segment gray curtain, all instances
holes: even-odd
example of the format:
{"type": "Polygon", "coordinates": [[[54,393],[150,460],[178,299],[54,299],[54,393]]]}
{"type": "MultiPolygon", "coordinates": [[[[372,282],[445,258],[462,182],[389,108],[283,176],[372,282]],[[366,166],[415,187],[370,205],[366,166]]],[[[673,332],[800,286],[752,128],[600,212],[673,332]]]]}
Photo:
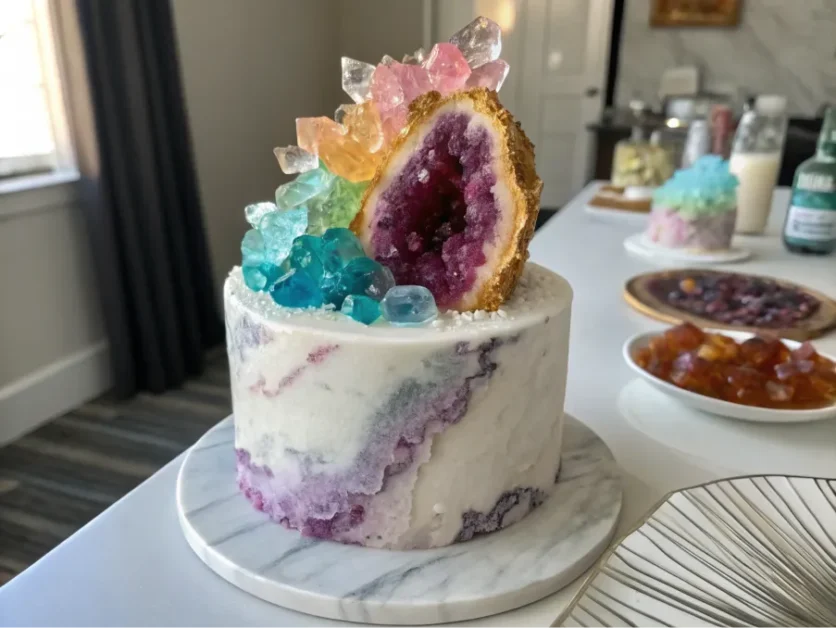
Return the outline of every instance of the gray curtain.
{"type": "Polygon", "coordinates": [[[158,393],[181,384],[186,377],[200,373],[205,350],[223,340],[223,327],[216,307],[177,60],[175,35],[171,8],[167,0],[76,0],[76,8],[98,164],[84,176],[83,195],[113,361],[115,392],[123,398],[143,389],[158,393]]]}

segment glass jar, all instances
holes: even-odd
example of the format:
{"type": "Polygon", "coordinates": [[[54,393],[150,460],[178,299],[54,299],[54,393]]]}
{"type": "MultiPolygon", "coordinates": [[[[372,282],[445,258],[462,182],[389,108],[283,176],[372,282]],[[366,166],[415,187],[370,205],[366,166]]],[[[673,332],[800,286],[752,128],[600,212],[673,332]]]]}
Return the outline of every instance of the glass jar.
{"type": "Polygon", "coordinates": [[[613,186],[624,187],[655,187],[662,184],[672,175],[673,169],[672,161],[669,150],[660,143],[658,134],[654,134],[650,141],[645,140],[645,134],[642,128],[637,126],[633,128],[631,137],[617,143],[614,151],[612,173],[611,177],[613,186]]]}

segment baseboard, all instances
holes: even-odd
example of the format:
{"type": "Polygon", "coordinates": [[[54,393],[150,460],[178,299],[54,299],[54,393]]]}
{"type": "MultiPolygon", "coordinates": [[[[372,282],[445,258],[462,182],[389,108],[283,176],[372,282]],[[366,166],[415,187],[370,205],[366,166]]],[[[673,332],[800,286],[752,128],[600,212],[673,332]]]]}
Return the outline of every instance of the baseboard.
{"type": "Polygon", "coordinates": [[[0,445],[7,443],[34,429],[43,423],[69,411],[98,396],[111,387],[111,373],[108,342],[103,341],[72,354],[0,388],[0,445]]]}

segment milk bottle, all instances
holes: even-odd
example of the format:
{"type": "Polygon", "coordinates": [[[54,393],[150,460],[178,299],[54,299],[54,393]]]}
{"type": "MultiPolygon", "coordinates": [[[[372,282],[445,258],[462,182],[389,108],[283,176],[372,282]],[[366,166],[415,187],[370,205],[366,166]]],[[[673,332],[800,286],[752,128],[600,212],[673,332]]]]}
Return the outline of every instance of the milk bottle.
{"type": "Polygon", "coordinates": [[[758,234],[764,231],[772,204],[772,196],[778,177],[787,125],[785,110],[785,98],[778,96],[761,96],[756,102],[754,109],[744,113],[735,135],[730,161],[730,171],[738,177],[740,184],[737,190],[737,216],[735,232],[745,234],[758,234]]]}

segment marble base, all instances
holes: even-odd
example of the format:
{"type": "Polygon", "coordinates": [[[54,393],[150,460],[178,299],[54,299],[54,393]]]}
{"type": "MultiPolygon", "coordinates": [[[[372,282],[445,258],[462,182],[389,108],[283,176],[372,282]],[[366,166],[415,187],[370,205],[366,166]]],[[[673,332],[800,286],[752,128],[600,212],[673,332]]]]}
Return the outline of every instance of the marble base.
{"type": "Polygon", "coordinates": [[[627,252],[637,257],[664,265],[680,265],[686,263],[692,265],[709,265],[739,262],[746,260],[752,255],[748,249],[734,247],[726,250],[710,251],[696,251],[689,249],[674,249],[661,246],[652,241],[642,232],[631,235],[624,240],[624,247],[627,252]]]}
{"type": "Polygon", "coordinates": [[[465,620],[491,615],[529,604],[560,589],[584,572],[605,549],[615,529],[622,503],[620,475],[610,450],[589,428],[567,415],[560,475],[556,489],[540,508],[507,529],[463,543],[429,550],[401,551],[379,550],[306,538],[269,520],[265,514],[254,509],[236,489],[232,418],[224,420],[206,434],[190,450],[181,467],[176,488],[179,520],[189,545],[210,568],[232,584],[257,597],[289,609],[336,620],[385,624],[431,624],[465,620]]]}

